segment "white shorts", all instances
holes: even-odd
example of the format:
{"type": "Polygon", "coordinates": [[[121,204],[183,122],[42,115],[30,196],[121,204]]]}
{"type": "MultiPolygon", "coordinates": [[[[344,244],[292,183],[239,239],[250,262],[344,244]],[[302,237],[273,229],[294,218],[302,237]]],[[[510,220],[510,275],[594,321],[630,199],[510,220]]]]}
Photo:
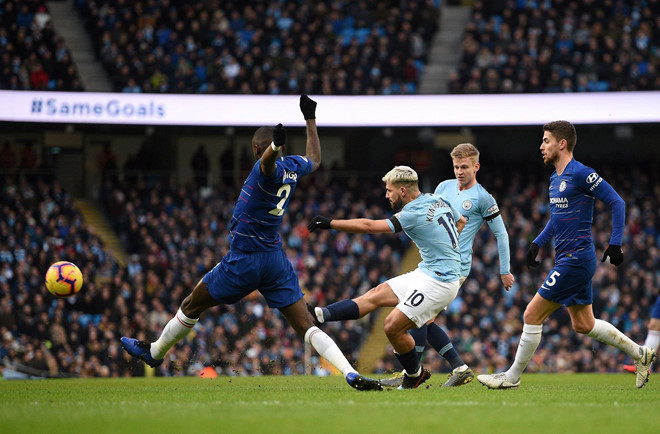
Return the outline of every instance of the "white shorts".
{"type": "Polygon", "coordinates": [[[452,282],[441,282],[426,274],[418,268],[413,271],[387,280],[387,282],[400,302],[396,307],[408,317],[419,328],[435,317],[453,301],[457,294],[461,283],[459,279],[452,282]]]}

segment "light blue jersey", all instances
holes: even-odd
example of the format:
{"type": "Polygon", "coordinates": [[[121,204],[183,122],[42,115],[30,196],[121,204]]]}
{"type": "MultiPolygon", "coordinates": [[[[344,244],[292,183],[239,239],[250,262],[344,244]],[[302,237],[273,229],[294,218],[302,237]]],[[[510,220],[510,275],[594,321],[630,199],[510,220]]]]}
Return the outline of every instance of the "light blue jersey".
{"type": "Polygon", "coordinates": [[[509,239],[496,201],[479,183],[466,190],[460,190],[456,179],[442,181],[435,189],[435,194],[439,194],[448,200],[453,207],[458,209],[467,220],[466,226],[462,231],[459,238],[462,262],[461,267],[461,275],[467,277],[471,269],[473,246],[475,237],[483,223],[487,222],[497,239],[501,275],[510,274],[509,239]]]}
{"type": "Polygon", "coordinates": [[[419,249],[422,261],[418,266],[422,272],[442,282],[452,282],[460,279],[461,265],[461,259],[458,241],[458,234],[455,223],[462,216],[452,205],[440,195],[434,194],[420,194],[420,196],[408,203],[397,213],[388,220],[388,224],[393,232],[404,231],[415,243],[419,249]]]}

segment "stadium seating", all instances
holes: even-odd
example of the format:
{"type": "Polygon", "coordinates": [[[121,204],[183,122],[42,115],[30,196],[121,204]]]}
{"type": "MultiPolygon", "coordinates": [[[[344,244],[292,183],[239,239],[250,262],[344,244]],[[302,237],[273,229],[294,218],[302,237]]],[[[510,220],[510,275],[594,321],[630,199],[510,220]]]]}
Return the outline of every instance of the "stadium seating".
{"type": "Polygon", "coordinates": [[[0,89],[19,90],[37,90],[82,91],[83,87],[80,81],[77,69],[62,38],[54,29],[45,2],[41,0],[13,1],[9,0],[0,3],[0,89]]]}
{"type": "Polygon", "coordinates": [[[386,2],[361,1],[357,2],[308,1],[302,2],[275,1],[217,2],[169,0],[165,2],[133,3],[115,0],[77,0],[75,4],[86,25],[101,60],[111,77],[116,91],[160,93],[289,94],[392,94],[415,93],[431,39],[437,28],[438,7],[434,1],[386,2]]]}
{"type": "Polygon", "coordinates": [[[462,42],[462,56],[456,72],[451,78],[448,93],[528,93],[551,92],[588,92],[650,90],[660,90],[659,58],[660,46],[660,30],[657,19],[660,14],[660,4],[656,2],[612,2],[595,0],[587,2],[553,1],[478,1],[473,2],[473,12],[462,42]]]}

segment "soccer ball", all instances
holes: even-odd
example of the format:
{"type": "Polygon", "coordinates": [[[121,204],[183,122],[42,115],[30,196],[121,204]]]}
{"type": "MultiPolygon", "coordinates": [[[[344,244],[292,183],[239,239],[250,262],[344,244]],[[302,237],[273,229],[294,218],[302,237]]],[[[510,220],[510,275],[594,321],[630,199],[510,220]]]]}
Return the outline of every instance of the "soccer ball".
{"type": "Polygon", "coordinates": [[[57,297],[69,297],[79,292],[83,284],[83,278],[81,270],[73,263],[66,261],[60,261],[51,265],[47,271],[45,279],[45,284],[50,293],[51,293],[57,297]]]}

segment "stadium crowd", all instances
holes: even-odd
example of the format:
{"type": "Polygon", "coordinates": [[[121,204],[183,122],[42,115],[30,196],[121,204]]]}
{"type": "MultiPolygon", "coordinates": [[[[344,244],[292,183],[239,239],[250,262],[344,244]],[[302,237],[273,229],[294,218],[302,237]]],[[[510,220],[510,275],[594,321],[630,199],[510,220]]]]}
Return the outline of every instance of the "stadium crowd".
{"type": "MultiPolygon", "coordinates": [[[[24,175],[20,178],[6,177],[2,186],[2,241],[0,245],[0,307],[1,359],[9,360],[12,367],[32,375],[118,376],[144,374],[143,363],[132,360],[118,345],[120,335],[127,335],[150,339],[156,336],[197,281],[228,251],[228,224],[236,190],[231,188],[198,190],[189,186],[177,186],[168,182],[112,184],[110,177],[104,189],[105,204],[132,255],[129,263],[121,268],[71,205],[71,198],[55,183],[45,182],[37,176],[24,175]],[[70,299],[54,299],[43,287],[43,272],[51,263],[61,259],[71,260],[80,266],[85,276],[84,291],[70,299]]],[[[341,297],[368,289],[367,285],[391,276],[405,247],[401,239],[380,237],[357,239],[327,237],[321,242],[309,243],[305,217],[319,211],[382,215],[384,210],[372,188],[359,197],[343,183],[317,186],[309,185],[307,199],[293,199],[281,232],[288,245],[287,253],[300,276],[301,286],[317,299],[341,297]]],[[[222,306],[204,315],[190,337],[171,351],[156,375],[189,375],[197,373],[205,366],[214,365],[218,372],[229,375],[304,374],[303,344],[277,310],[267,309],[262,298],[255,294],[251,299],[233,306],[222,306]]],[[[330,332],[349,359],[355,361],[365,332],[362,323],[339,324],[330,332]]],[[[316,357],[312,362],[318,373],[327,373],[316,357]]]]}
{"type": "Polygon", "coordinates": [[[519,93],[660,90],[660,1],[570,0],[508,0],[486,1],[478,0],[473,3],[472,15],[464,34],[459,65],[450,78],[448,93],[519,93]]]}
{"type": "MultiPolygon", "coordinates": [[[[106,180],[101,197],[107,212],[132,256],[125,268],[119,265],[73,207],[71,198],[53,180],[25,175],[3,178],[0,229],[0,359],[55,375],[106,376],[144,375],[144,364],[131,359],[118,345],[118,336],[127,335],[149,340],[155,338],[193,285],[228,250],[227,227],[237,189],[232,186],[198,188],[167,181],[106,180]],[[82,293],[70,299],[54,299],[43,287],[43,273],[49,264],[61,259],[72,260],[82,268],[86,281],[82,293]]],[[[477,372],[502,369],[514,355],[524,308],[552,266],[552,250],[543,248],[541,269],[529,270],[523,265],[528,244],[545,224],[547,213],[547,175],[538,167],[512,172],[490,160],[479,181],[498,199],[511,241],[511,262],[517,283],[509,293],[501,287],[495,239],[485,226],[475,239],[473,272],[453,304],[437,320],[447,331],[464,360],[477,372]]],[[[309,305],[319,306],[356,296],[397,273],[402,252],[408,247],[403,236],[385,235],[377,237],[326,232],[309,234],[305,224],[312,215],[380,218],[389,214],[378,179],[339,179],[324,183],[320,175],[299,186],[303,194],[295,195],[281,230],[309,305]]],[[[651,158],[645,163],[620,161],[595,161],[591,164],[616,187],[628,205],[624,247],[626,261],[619,269],[600,264],[594,279],[594,310],[637,341],[643,342],[650,304],[657,294],[659,260],[658,165],[651,158]],[[624,175],[635,170],[636,179],[624,175]]],[[[258,294],[236,305],[216,308],[203,315],[194,332],[169,353],[156,375],[195,375],[205,366],[214,365],[218,373],[232,375],[294,374],[303,372],[303,344],[276,310],[269,310],[258,294]]],[[[528,370],[547,372],[618,372],[626,356],[585,336],[572,333],[567,313],[560,310],[545,323],[542,343],[528,370]]],[[[322,325],[354,362],[371,323],[367,320],[322,325]]],[[[598,251],[606,247],[610,232],[609,211],[598,202],[594,230],[598,251]]],[[[448,367],[434,351],[427,351],[424,364],[434,372],[446,371],[448,367]]],[[[399,368],[390,353],[376,367],[380,373],[399,368]]],[[[325,366],[313,360],[319,374],[325,366]]]]}
{"type": "Polygon", "coordinates": [[[116,91],[158,93],[289,94],[343,95],[356,94],[415,94],[431,39],[437,28],[439,3],[432,0],[400,1],[381,1],[363,0],[356,2],[335,1],[301,2],[280,0],[231,2],[170,0],[141,2],[130,2],[123,0],[76,0],[75,5],[86,24],[100,60],[110,75],[116,91]]]}
{"type": "Polygon", "coordinates": [[[18,2],[10,0],[0,1],[0,89],[15,90],[37,90],[82,91],[83,87],[80,81],[77,69],[63,40],[54,28],[45,2],[41,0],[26,0],[18,2]]]}

